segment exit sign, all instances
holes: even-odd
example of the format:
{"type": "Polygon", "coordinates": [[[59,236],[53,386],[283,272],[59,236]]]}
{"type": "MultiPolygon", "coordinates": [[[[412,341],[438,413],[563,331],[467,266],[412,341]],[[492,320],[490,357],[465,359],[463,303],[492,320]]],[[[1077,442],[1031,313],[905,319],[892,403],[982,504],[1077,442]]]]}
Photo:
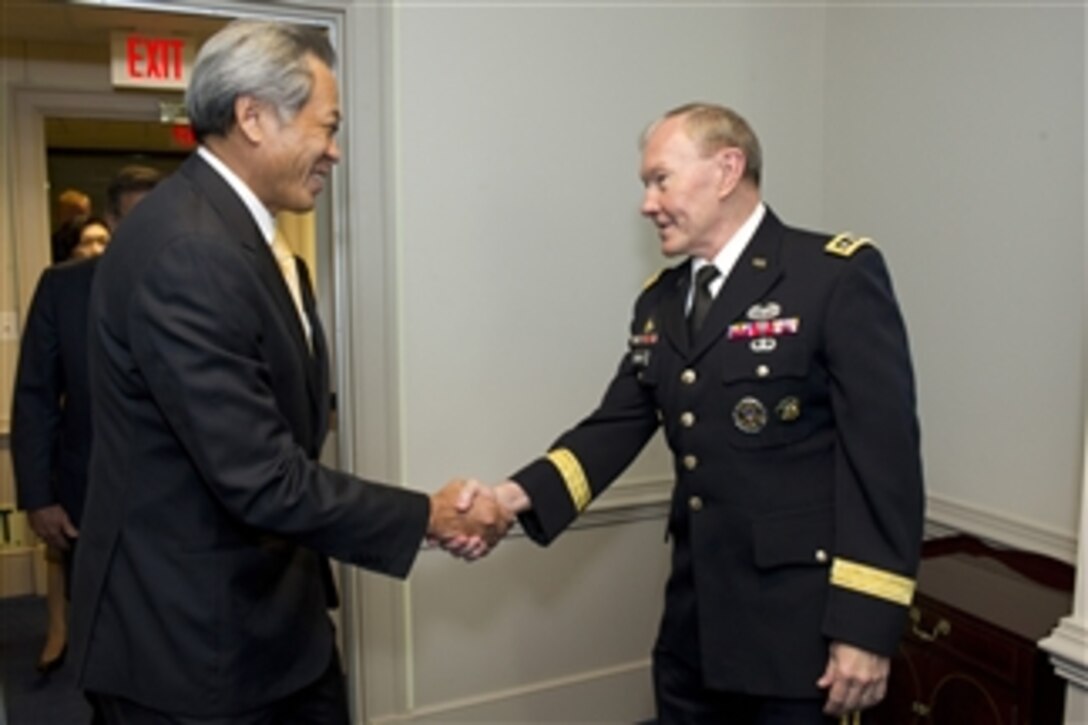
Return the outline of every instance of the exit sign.
{"type": "Polygon", "coordinates": [[[184,90],[187,86],[194,55],[193,43],[190,39],[174,36],[165,36],[126,31],[111,33],[111,76],[114,87],[158,89],[163,90],[184,90]]]}

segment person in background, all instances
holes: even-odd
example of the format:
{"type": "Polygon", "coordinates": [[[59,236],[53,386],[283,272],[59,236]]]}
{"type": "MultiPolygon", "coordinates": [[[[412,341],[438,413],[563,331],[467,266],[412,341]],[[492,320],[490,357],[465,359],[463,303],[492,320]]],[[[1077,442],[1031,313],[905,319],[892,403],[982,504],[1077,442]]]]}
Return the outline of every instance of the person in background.
{"type": "Polygon", "coordinates": [[[92,210],[91,199],[87,194],[76,189],[66,189],[58,196],[57,207],[58,225],[51,237],[51,257],[54,264],[64,261],[69,258],[72,250],[78,242],[78,231],[85,219],[91,215],[92,210]]]}
{"type": "Polygon", "coordinates": [[[225,26],[201,47],[192,69],[185,104],[199,148],[120,224],[96,275],[91,297],[89,351],[95,432],[87,496],[73,578],[72,644],[79,682],[104,723],[274,723],[346,725],[350,717],[330,609],[338,602],[329,556],[390,576],[406,577],[426,536],[442,542],[464,535],[495,543],[511,523],[486,490],[464,514],[454,508],[465,482],[455,479],[432,495],[365,480],[318,463],[330,415],[329,351],[304,263],[286,249],[275,229],[275,213],[311,211],[341,155],[336,139],[341,120],[333,49],[319,28],[240,19],[225,26]]]}
{"type": "Polygon", "coordinates": [[[75,259],[47,268],[38,281],[27,316],[19,354],[11,419],[11,450],[19,509],[27,510],[30,526],[47,545],[47,636],[36,668],[45,675],[62,665],[67,649],[66,579],[82,513],[91,440],[90,395],[87,380],[87,308],[98,259],[110,238],[110,229],[159,181],[160,173],[150,167],[130,166],[121,169],[112,179],[107,191],[109,220],[91,217],[76,228],[78,242],[72,249],[75,259]]]}
{"type": "Polygon", "coordinates": [[[869,239],[809,232],[786,226],[761,199],[762,155],[757,137],[742,116],[720,105],[697,103],[673,109],[647,128],[642,145],[642,214],[656,226],[663,254],[684,259],[649,282],[635,304],[626,353],[597,410],[558,439],[547,454],[495,487],[500,503],[517,513],[529,538],[548,545],[622,472],[661,425],[673,454],[676,478],[667,530],[672,542],[672,567],[652,665],[659,722],[749,725],[801,725],[858,719],[858,711],[880,702],[913,593],[922,537],[923,487],[913,376],[905,328],[882,255],[869,239]]]}
{"type": "Polygon", "coordinates": [[[91,216],[79,227],[77,245],[71,250],[70,259],[79,260],[89,259],[97,256],[104,252],[111,238],[110,226],[104,218],[91,216]]]}
{"type": "Polygon", "coordinates": [[[132,164],[122,167],[112,178],[106,189],[106,216],[110,229],[115,231],[120,222],[143,197],[160,182],[163,176],[161,172],[155,168],[139,164],[132,164]]]}

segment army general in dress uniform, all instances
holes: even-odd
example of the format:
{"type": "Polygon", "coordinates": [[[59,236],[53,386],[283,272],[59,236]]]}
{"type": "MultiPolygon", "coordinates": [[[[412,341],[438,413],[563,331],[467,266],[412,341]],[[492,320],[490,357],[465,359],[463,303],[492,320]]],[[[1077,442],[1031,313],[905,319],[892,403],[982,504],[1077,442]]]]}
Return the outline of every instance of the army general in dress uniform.
{"type": "Polygon", "coordinates": [[[664,254],[686,258],[651,281],[636,302],[627,351],[597,410],[558,439],[548,453],[496,487],[501,500],[517,513],[528,536],[544,545],[555,539],[617,478],[661,425],[674,457],[676,482],[667,524],[673,550],[663,616],[653,658],[655,694],[660,723],[820,723],[858,720],[857,712],[880,701],[913,592],[923,524],[923,489],[913,377],[905,328],[882,256],[868,239],[788,228],[760,199],[761,151],[745,119],[723,107],[693,103],[668,112],[643,135],[643,214],[656,225],[664,254]]]}

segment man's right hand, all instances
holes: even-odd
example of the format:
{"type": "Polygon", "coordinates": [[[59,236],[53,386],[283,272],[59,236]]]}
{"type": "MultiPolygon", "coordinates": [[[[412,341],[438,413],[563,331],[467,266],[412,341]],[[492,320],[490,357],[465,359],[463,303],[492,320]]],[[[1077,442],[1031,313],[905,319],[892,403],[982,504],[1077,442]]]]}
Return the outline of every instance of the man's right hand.
{"type": "Polygon", "coordinates": [[[31,527],[36,534],[49,545],[61,551],[67,551],[71,548],[70,541],[77,538],[79,534],[78,530],[73,524],[64,508],[58,504],[53,504],[27,512],[28,518],[31,527]]]}
{"type": "Polygon", "coordinates": [[[475,480],[453,479],[431,497],[431,510],[427,534],[428,538],[439,543],[453,555],[470,560],[486,555],[506,534],[514,520],[513,514],[505,510],[496,500],[492,492],[475,480]],[[467,498],[472,502],[467,507],[462,505],[462,501],[467,498]]]}

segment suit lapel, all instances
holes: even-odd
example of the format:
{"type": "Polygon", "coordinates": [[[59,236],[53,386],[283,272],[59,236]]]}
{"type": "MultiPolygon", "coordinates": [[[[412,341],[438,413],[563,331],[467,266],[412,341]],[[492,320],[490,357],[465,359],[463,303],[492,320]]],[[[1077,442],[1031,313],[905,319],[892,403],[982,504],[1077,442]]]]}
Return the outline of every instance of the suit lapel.
{"type": "Polygon", "coordinates": [[[246,206],[226,181],[197,154],[193,154],[182,167],[182,172],[187,174],[222,219],[226,228],[250,257],[259,277],[273,298],[277,311],[289,330],[300,355],[309,355],[308,345],[291,296],[271,249],[246,206]]]}
{"type": "MultiPolygon", "coordinates": [[[[330,388],[328,364],[328,348],[316,308],[316,301],[310,282],[310,277],[306,265],[298,260],[298,270],[304,309],[311,327],[312,353],[307,347],[306,356],[306,380],[314,419],[315,441],[324,440],[329,413],[329,401],[327,392],[330,388]]],[[[315,456],[320,451],[314,451],[315,456]]]]}
{"type": "Polygon", "coordinates": [[[745,315],[748,308],[762,297],[781,276],[780,252],[783,226],[768,208],[763,220],[743,254],[729,275],[715,299],[699,334],[689,349],[692,359],[701,356],[723,336],[729,324],[745,315]]]}
{"type": "MultiPolygon", "coordinates": [[[[299,356],[303,359],[306,372],[306,385],[312,404],[320,405],[318,366],[316,354],[312,355],[296,308],[289,290],[269,245],[246,206],[226,181],[196,153],[188,158],[179,171],[189,177],[198,193],[202,194],[221,219],[225,227],[252,261],[258,277],[266,288],[274,301],[276,313],[284,322],[299,356]]],[[[311,323],[316,344],[319,329],[311,291],[303,294],[311,300],[304,304],[311,323]]],[[[309,284],[304,265],[300,265],[299,273],[304,289],[309,290],[309,284]]]]}

